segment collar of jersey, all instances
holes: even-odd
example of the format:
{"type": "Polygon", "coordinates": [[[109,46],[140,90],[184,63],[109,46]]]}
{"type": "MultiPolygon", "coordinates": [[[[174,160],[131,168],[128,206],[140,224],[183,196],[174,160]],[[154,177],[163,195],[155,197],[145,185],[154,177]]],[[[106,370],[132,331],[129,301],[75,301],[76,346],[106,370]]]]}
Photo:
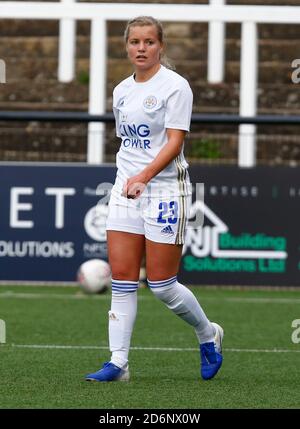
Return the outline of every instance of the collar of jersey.
{"type": "Polygon", "coordinates": [[[164,67],[162,64],[159,69],[151,78],[146,81],[142,82],[136,82],[134,77],[134,73],[132,76],[132,81],[133,81],[135,85],[146,85],[153,82],[154,80],[158,78],[162,71],[164,67]]]}

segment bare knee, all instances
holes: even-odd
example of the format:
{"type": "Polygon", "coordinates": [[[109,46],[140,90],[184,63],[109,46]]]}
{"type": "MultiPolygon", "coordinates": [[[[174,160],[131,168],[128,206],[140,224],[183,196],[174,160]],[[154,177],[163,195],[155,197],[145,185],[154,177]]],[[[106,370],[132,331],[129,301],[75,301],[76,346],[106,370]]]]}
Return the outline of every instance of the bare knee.
{"type": "Polygon", "coordinates": [[[127,280],[138,281],[139,279],[139,269],[138,271],[135,269],[130,269],[130,267],[124,267],[120,266],[112,270],[112,278],[115,280],[127,280]]]}

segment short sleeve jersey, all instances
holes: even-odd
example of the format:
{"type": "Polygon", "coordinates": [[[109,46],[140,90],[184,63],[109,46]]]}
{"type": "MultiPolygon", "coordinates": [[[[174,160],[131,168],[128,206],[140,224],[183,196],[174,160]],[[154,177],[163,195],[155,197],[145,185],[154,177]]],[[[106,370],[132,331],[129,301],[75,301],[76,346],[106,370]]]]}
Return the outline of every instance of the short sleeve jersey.
{"type": "MultiPolygon", "coordinates": [[[[121,144],[117,156],[117,174],[115,186],[115,190],[121,192],[127,179],[139,173],[152,162],[167,142],[167,128],[189,131],[192,109],[193,95],[187,80],[175,72],[161,65],[159,71],[146,82],[136,82],[133,75],[124,80],[115,87],[113,94],[113,107],[116,123],[116,135],[121,138],[121,144]]],[[[183,156],[183,147],[181,153],[164,169],[150,181],[144,195],[151,190],[151,196],[164,189],[172,189],[173,195],[191,195],[191,186],[187,170],[188,164],[183,156]]]]}

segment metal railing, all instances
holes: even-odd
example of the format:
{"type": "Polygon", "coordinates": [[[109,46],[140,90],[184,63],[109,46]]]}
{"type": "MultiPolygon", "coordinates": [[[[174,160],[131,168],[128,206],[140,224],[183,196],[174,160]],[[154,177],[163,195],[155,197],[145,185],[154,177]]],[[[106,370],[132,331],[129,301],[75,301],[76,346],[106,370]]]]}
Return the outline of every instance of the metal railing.
{"type": "MultiPolygon", "coordinates": [[[[93,122],[112,123],[115,121],[113,113],[106,113],[99,115],[93,115],[85,112],[49,111],[0,111],[0,121],[26,121],[49,122],[81,122],[86,123],[93,122]]],[[[229,114],[201,114],[193,113],[191,120],[192,124],[200,123],[209,124],[233,124],[237,125],[241,124],[282,125],[300,125],[300,116],[296,115],[292,116],[288,115],[274,115],[244,116],[229,114]]]]}
{"type": "MultiPolygon", "coordinates": [[[[231,6],[183,4],[146,4],[106,3],[96,4],[82,3],[78,4],[68,3],[9,2],[1,1],[0,19],[81,20],[91,20],[90,72],[89,95],[89,114],[101,115],[105,114],[106,88],[106,22],[110,20],[121,21],[129,19],[137,14],[152,15],[163,21],[202,22],[241,23],[242,28],[241,45],[240,91],[240,104],[239,113],[241,117],[255,117],[257,112],[257,59],[258,55],[257,38],[257,23],[287,24],[300,24],[300,7],[296,6],[231,6]]],[[[255,134],[256,130],[254,120],[250,123],[244,123],[240,125],[238,165],[250,167],[256,164],[255,134]]],[[[101,137],[104,130],[104,124],[97,122],[89,122],[88,162],[102,162],[104,147],[101,137]]]]}

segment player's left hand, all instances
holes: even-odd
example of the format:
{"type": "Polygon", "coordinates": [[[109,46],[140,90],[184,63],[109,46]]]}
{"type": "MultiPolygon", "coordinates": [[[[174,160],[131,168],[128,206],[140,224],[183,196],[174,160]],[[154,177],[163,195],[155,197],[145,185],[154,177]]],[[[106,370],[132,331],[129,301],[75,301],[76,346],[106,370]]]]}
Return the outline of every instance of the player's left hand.
{"type": "Polygon", "coordinates": [[[142,174],[139,174],[128,179],[123,188],[122,196],[123,196],[129,199],[135,199],[139,197],[142,193],[146,187],[147,182],[145,178],[144,178],[142,174]]]}

